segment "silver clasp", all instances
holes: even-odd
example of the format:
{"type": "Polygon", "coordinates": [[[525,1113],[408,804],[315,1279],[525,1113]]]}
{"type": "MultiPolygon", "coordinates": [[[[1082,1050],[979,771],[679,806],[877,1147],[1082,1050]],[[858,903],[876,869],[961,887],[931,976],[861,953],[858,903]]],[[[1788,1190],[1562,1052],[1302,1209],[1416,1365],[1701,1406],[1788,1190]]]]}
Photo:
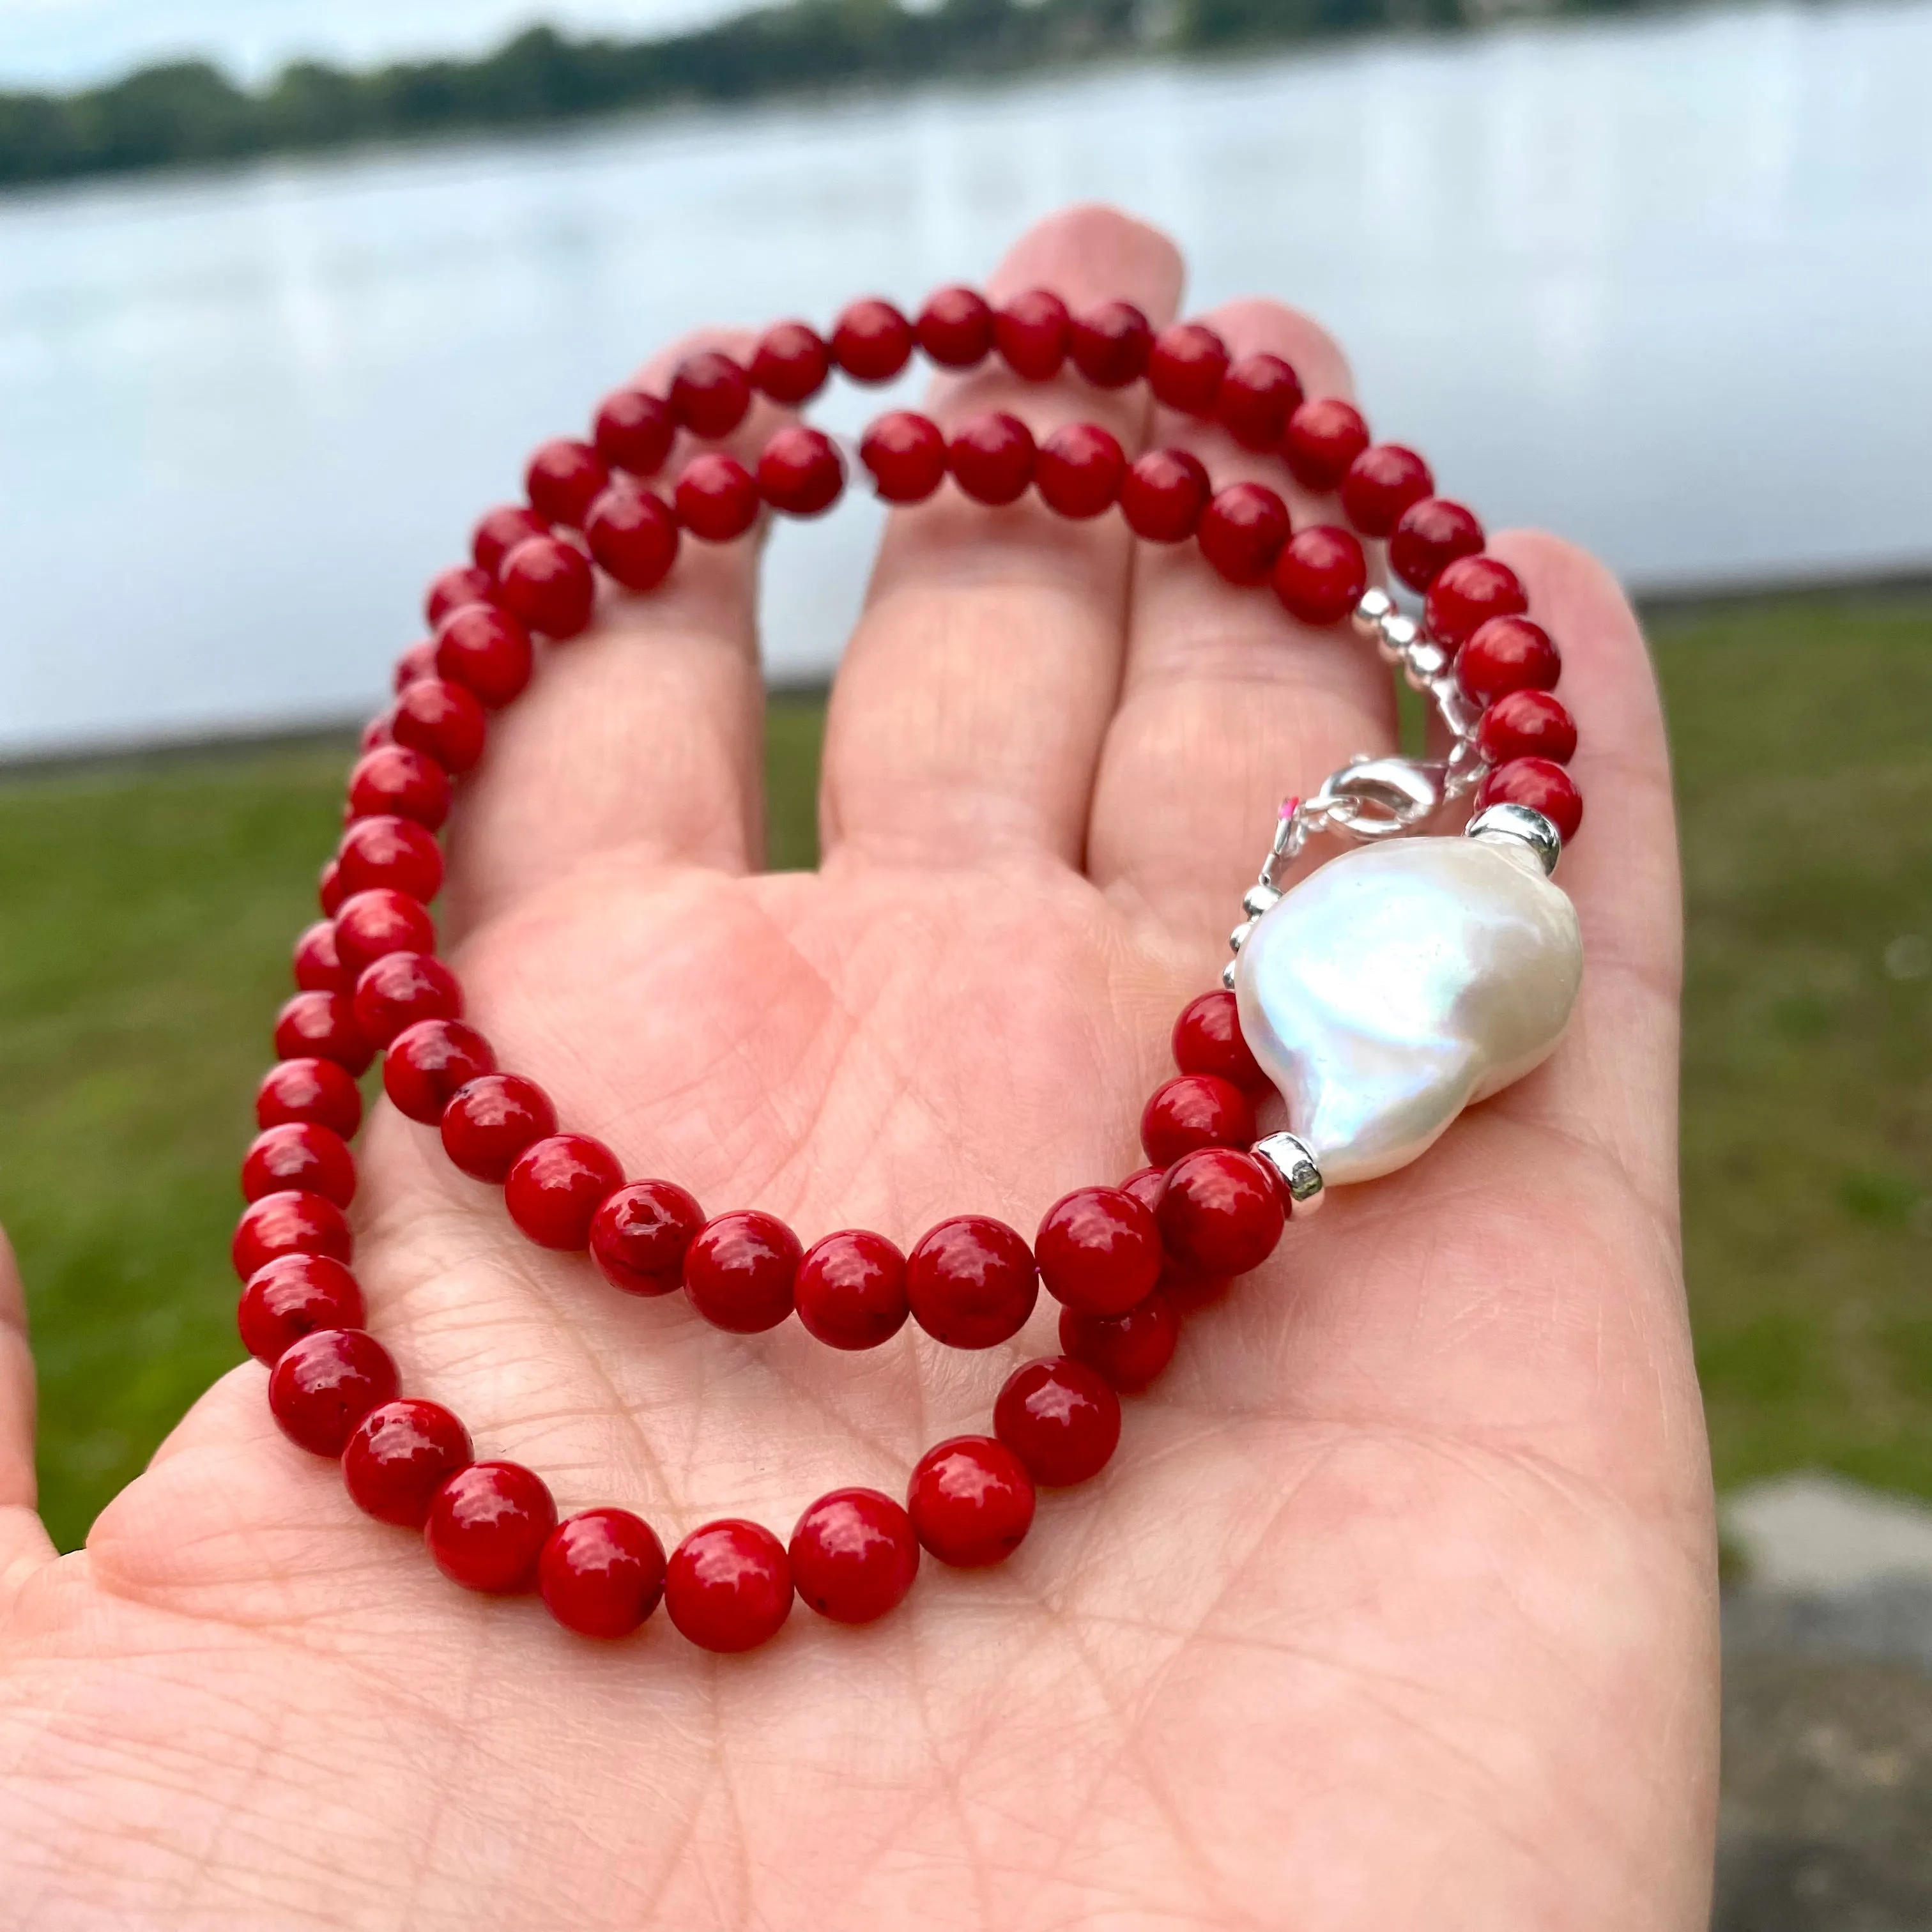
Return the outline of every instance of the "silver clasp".
{"type": "Polygon", "coordinates": [[[1305,817],[1323,826],[1364,841],[1400,835],[1432,817],[1443,802],[1447,775],[1445,765],[1397,758],[1362,758],[1330,776],[1303,808],[1305,817]]]}

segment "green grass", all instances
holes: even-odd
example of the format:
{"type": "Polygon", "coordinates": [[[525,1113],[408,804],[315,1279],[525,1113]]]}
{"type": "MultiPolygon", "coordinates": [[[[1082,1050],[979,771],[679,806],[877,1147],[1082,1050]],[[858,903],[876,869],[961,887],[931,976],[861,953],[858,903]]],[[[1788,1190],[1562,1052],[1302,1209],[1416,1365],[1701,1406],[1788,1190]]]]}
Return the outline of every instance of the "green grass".
{"type": "MultiPolygon", "coordinates": [[[[1684,1160],[1690,1282],[1720,1481],[1811,1463],[1932,1496],[1932,597],[1788,597],[1668,614],[1653,626],[1671,710],[1684,819],[1691,928],[1684,1160]]],[[[314,866],[331,841],[346,746],[309,745],[125,762],[0,780],[0,1206],[28,1280],[42,1380],[43,1500],[56,1539],[70,1547],[202,1386],[237,1358],[225,1241],[237,1205],[232,1174],[292,933],[309,914],[314,866]]],[[[819,710],[795,699],[774,704],[768,736],[773,864],[810,864],[819,710]]]]}

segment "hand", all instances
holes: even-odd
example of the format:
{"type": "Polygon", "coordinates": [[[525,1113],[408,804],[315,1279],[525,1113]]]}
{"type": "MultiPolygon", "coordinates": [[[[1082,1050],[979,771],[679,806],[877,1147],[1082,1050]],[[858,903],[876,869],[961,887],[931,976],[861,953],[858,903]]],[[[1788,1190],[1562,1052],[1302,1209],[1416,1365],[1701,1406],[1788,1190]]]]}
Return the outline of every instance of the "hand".
{"type": "MultiPolygon", "coordinates": [[[[1002,1569],[961,1574],[930,1561],[899,1612],[857,1632],[799,1611],[764,1652],[714,1659],[654,1618],[636,1640],[602,1648],[560,1632],[536,1603],[475,1600],[440,1578],[416,1538],[360,1517],[333,1471],[279,1436],[252,1361],[208,1390],[76,1554],[56,1560],[32,1512],[26,1351],[7,1357],[0,1576],[0,1916],[19,1925],[805,1928],[1684,1928],[1705,1924],[1715,1798],[1715,1562],[1707,1460],[1679,1272],[1674,1135],[1678,910],[1668,774],[1658,702],[1636,624],[1603,569],[1549,537],[1498,538],[1564,647],[1591,820],[1562,868],[1585,928],[1588,974],[1572,1033],[1543,1070],[1463,1120],[1415,1167],[1342,1194],[1188,1328],[1101,1480],[1044,1500],[1030,1538],[1002,1569]]],[[[753,548],[688,549],[670,584],[556,652],[501,724],[453,830],[445,923],[479,1022],[577,1126],[721,1209],[761,1205],[802,1234],[869,1225],[907,1245],[936,1218],[980,1210],[1027,1230],[1064,1190],[1125,1174],[1179,1006],[1210,986],[1280,799],[1394,732],[1388,674],[1346,635],[1298,634],[1270,596],[1223,588],[1196,556],[1133,547],[1116,518],[1070,526],[1032,505],[992,513],[952,499],[895,518],[832,702],[816,875],[761,875],[753,548]]],[[[358,1270],[407,1390],[448,1402],[489,1454],[529,1462],[569,1508],[623,1502],[674,1538],[712,1516],[748,1514],[784,1534],[814,1495],[848,1482],[896,1490],[926,1444],[984,1420],[1012,1364],[1054,1347],[1049,1303],[1014,1346],[967,1356],[914,1336],[846,1358],[787,1328],[741,1341],[530,1246],[424,1131],[382,1108],[366,1131],[358,1270]]],[[[994,278],[1174,314],[1182,264],[1157,233],[1090,209],[1036,228],[994,278]]],[[[1009,406],[1034,424],[1102,418],[1130,445],[1192,444],[1223,479],[1286,476],[1210,430],[1075,382],[1024,390],[992,369],[941,386],[940,413],[1009,406]]],[[[1238,351],[1282,353],[1316,394],[1348,392],[1340,354],[1312,322],[1268,302],[1212,316],[1238,351]]]]}

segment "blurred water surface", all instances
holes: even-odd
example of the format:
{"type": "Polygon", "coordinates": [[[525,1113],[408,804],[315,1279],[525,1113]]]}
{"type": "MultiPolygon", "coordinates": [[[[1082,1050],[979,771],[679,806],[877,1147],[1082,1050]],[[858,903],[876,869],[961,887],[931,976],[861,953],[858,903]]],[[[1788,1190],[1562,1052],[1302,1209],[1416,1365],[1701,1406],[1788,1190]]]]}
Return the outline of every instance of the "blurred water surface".
{"type": "MultiPolygon", "coordinates": [[[[1189,248],[1195,306],[1258,290],[1309,308],[1349,346],[1372,422],[1430,452],[1444,485],[1498,524],[1533,519],[1594,546],[1646,589],[1845,574],[1932,564],[1932,4],[1745,11],[1374,44],[1226,68],[1130,68],[982,89],[565,130],[536,140],[301,161],[217,176],[100,183],[0,200],[0,752],[344,716],[376,698],[431,571],[457,556],[478,508],[512,491],[528,446],[580,422],[588,403],[651,347],[700,320],[828,316],[862,289],[914,302],[933,284],[982,275],[1026,220],[1070,198],[1106,196],[1168,226],[1189,248]]],[[[875,511],[851,502],[822,531],[782,532],[766,577],[767,657],[782,676],[827,668],[857,598],[875,511]]],[[[844,391],[825,418],[855,428],[880,400],[844,391]]]]}

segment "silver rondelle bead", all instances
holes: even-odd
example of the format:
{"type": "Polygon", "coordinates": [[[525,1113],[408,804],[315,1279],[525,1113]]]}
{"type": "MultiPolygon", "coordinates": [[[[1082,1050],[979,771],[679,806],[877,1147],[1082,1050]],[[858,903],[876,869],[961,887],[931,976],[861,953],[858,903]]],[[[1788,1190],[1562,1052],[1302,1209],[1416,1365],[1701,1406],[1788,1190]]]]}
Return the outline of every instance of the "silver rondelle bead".
{"type": "Polygon", "coordinates": [[[1562,840],[1555,826],[1546,817],[1530,808],[1512,802],[1496,802],[1474,815],[1466,830],[1467,837],[1490,840],[1507,839],[1526,844],[1535,853],[1546,876],[1552,874],[1562,850],[1562,840]]]}
{"type": "Polygon", "coordinates": [[[1295,1135],[1285,1131],[1271,1134],[1252,1144],[1251,1154],[1266,1163],[1279,1176],[1288,1195],[1296,1216],[1304,1216],[1318,1210],[1324,1196],[1324,1184],[1319,1166],[1308,1146],[1295,1135]]]}
{"type": "Polygon", "coordinates": [[[1382,619],[1395,611],[1396,605],[1388,592],[1377,586],[1365,590],[1351,616],[1351,623],[1357,635],[1366,642],[1378,640],[1382,619]]]}
{"type": "Polygon", "coordinates": [[[1251,918],[1236,927],[1230,934],[1229,944],[1231,951],[1238,954],[1253,930],[1257,922],[1251,918]]]}
{"type": "Polygon", "coordinates": [[[1258,883],[1248,887],[1241,900],[1242,909],[1252,919],[1258,919],[1280,899],[1282,894],[1276,889],[1264,883],[1258,883]]]}
{"type": "Polygon", "coordinates": [[[1232,992],[1235,988],[1237,962],[1232,958],[1224,965],[1220,980],[1223,988],[1232,992]]]}

